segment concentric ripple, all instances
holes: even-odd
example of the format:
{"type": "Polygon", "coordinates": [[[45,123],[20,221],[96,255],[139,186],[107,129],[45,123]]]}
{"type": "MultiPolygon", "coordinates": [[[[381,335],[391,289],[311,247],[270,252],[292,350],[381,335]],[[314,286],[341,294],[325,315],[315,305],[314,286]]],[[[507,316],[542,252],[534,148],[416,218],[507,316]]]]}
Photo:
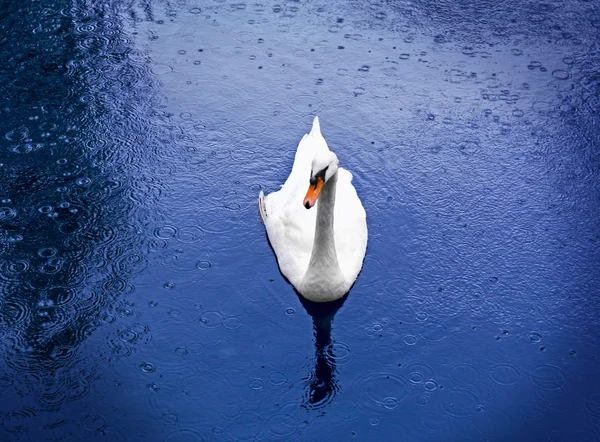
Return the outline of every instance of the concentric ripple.
{"type": "Polygon", "coordinates": [[[408,386],[404,380],[398,376],[390,373],[381,372],[369,376],[358,381],[356,387],[364,398],[360,404],[370,410],[394,409],[408,398],[408,386]]]}

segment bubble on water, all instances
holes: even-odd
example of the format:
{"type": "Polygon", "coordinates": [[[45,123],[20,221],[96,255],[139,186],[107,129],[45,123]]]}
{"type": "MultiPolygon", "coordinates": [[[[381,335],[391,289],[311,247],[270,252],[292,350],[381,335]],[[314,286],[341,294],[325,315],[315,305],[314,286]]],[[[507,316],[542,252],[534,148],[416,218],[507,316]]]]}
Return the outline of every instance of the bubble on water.
{"type": "Polygon", "coordinates": [[[540,333],[536,332],[531,332],[529,336],[529,340],[532,342],[537,343],[541,342],[542,336],[540,333]]]}
{"type": "Polygon", "coordinates": [[[287,308],[285,311],[286,315],[291,316],[295,315],[295,309],[291,308],[287,308]]]}

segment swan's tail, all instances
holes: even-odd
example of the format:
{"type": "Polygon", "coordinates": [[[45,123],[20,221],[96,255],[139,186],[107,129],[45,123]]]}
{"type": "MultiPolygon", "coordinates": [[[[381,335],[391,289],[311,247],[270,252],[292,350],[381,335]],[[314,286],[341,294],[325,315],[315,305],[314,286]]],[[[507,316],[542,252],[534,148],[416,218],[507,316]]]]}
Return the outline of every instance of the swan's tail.
{"type": "Polygon", "coordinates": [[[266,224],[266,220],[267,216],[264,198],[264,194],[262,190],[261,190],[259,194],[258,203],[259,213],[261,217],[263,224],[267,225],[266,224]]]}
{"type": "Polygon", "coordinates": [[[319,117],[317,116],[315,116],[310,134],[311,135],[322,136],[321,134],[319,117]]]}

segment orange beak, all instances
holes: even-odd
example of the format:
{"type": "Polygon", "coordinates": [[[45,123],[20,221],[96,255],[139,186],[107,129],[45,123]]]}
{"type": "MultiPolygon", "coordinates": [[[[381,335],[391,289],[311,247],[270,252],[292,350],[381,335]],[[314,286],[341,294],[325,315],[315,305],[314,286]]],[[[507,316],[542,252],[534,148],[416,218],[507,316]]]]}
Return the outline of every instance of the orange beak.
{"type": "Polygon", "coordinates": [[[311,208],[315,205],[321,191],[324,181],[321,177],[317,177],[317,181],[315,185],[311,184],[306,194],[303,204],[307,209],[311,208]]]}

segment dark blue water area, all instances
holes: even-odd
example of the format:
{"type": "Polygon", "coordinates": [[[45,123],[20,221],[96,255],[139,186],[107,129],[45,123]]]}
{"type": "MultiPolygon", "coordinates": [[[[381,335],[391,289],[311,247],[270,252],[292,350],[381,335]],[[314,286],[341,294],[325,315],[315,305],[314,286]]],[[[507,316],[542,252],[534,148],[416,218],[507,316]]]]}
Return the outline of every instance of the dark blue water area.
{"type": "Polygon", "coordinates": [[[339,1],[58,1],[2,2],[0,16],[0,441],[236,441],[240,440],[600,441],[600,8],[595,1],[339,1]],[[257,193],[277,190],[289,173],[296,147],[315,115],[320,115],[323,135],[353,179],[367,213],[370,238],[363,269],[347,298],[328,308],[303,303],[279,271],[257,211],[257,193]]]}

